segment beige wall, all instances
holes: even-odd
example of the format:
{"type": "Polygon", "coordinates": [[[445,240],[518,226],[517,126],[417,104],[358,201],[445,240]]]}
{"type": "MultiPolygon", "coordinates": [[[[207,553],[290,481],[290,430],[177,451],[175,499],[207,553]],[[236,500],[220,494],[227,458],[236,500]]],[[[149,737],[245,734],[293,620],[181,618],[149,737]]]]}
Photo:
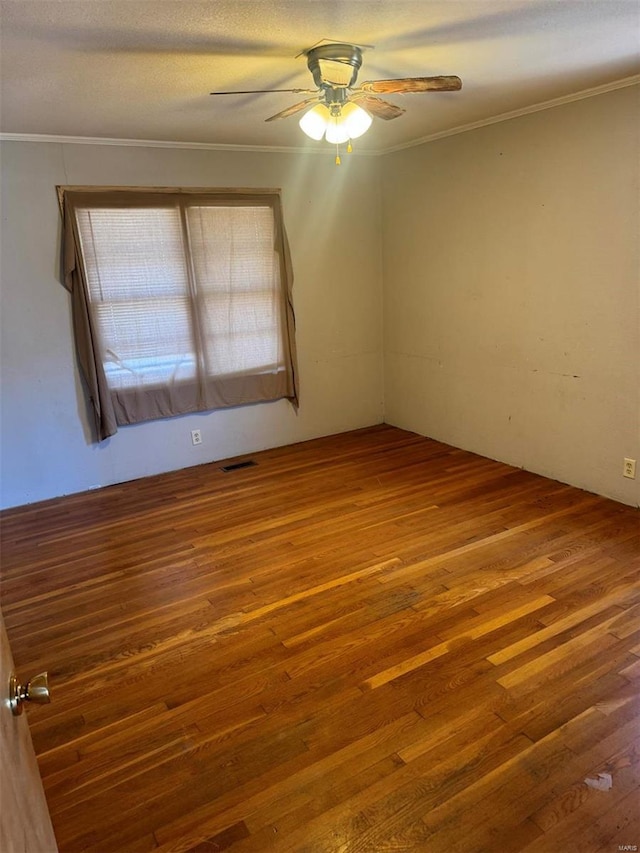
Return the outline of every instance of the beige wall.
{"type": "Polygon", "coordinates": [[[330,149],[323,155],[311,155],[7,141],[2,143],[2,252],[1,256],[2,334],[2,400],[1,461],[2,507],[17,505],[275,446],[382,422],[382,343],[379,187],[376,158],[355,155],[337,169],[330,149]],[[297,415],[288,403],[282,402],[193,415],[121,428],[116,436],[98,445],[90,444],[86,413],[71,340],[69,296],[59,282],[59,220],[55,184],[281,187],[294,267],[294,298],[302,401],[297,415]],[[189,431],[201,428],[203,445],[193,448],[189,431]]]}
{"type": "Polygon", "coordinates": [[[623,457],[640,459],[639,426],[638,90],[635,86],[385,156],[383,163],[384,331],[385,347],[385,421],[631,504],[638,504],[639,482],[622,478],[623,457]]]}
{"type": "Polygon", "coordinates": [[[337,169],[331,156],[23,142],[2,142],[2,251],[0,258],[2,309],[1,506],[11,506],[376,423],[382,420],[632,504],[638,502],[639,483],[621,477],[623,456],[639,459],[638,176],[637,89],[628,88],[378,158],[356,156],[337,169]],[[296,278],[294,290],[302,394],[298,415],[284,402],[189,416],[128,427],[99,446],[90,443],[71,337],[68,296],[58,281],[59,222],[55,184],[281,186],[296,278]],[[195,449],[189,441],[191,428],[201,428],[204,443],[195,449]],[[384,317],[384,390],[382,382],[384,317]]]}

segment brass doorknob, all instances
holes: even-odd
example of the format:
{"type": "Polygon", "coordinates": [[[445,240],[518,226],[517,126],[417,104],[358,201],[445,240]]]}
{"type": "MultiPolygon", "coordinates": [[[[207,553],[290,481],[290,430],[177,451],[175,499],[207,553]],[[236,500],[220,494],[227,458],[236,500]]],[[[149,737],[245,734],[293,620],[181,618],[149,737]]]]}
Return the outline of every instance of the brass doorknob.
{"type": "Polygon", "coordinates": [[[9,689],[9,700],[12,713],[16,716],[22,714],[24,701],[28,701],[40,704],[48,704],[51,700],[48,682],[48,672],[38,674],[23,686],[19,684],[15,675],[11,675],[9,689]]]}

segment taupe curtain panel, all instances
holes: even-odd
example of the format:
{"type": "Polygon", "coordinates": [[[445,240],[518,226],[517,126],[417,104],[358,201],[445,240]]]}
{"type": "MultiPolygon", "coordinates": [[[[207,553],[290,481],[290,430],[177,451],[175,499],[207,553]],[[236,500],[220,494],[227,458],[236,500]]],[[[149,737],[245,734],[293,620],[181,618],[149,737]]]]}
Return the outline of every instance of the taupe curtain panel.
{"type": "Polygon", "coordinates": [[[114,435],[119,425],[202,411],[286,398],[297,408],[298,395],[292,295],[293,273],[278,191],[58,187],[63,220],[64,282],[72,297],[73,323],[79,361],[95,414],[98,440],[114,435]]]}

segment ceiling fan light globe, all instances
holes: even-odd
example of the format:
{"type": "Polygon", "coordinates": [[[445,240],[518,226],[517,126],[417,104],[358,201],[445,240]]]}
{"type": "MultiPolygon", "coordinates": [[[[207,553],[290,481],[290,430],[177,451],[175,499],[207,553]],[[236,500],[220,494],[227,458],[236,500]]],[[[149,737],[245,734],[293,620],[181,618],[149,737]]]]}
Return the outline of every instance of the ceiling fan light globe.
{"type": "Polygon", "coordinates": [[[319,140],[323,137],[330,119],[330,110],[323,104],[318,104],[303,115],[299,122],[300,127],[306,135],[315,140],[319,140]]]}
{"type": "Polygon", "coordinates": [[[362,135],[368,130],[372,123],[372,117],[363,109],[353,102],[349,102],[342,107],[342,117],[350,138],[355,139],[362,135]]]}
{"type": "Polygon", "coordinates": [[[327,125],[325,137],[327,142],[334,144],[341,144],[347,141],[350,137],[350,135],[345,121],[342,116],[337,117],[331,117],[327,125]]]}

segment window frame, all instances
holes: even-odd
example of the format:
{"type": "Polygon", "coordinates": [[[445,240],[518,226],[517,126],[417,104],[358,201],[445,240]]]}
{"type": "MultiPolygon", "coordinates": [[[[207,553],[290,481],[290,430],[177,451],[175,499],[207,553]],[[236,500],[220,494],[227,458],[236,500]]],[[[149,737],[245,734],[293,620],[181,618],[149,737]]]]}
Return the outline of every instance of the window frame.
{"type": "MultiPolygon", "coordinates": [[[[198,411],[206,411],[286,398],[298,408],[298,386],[295,341],[295,321],[292,299],[293,276],[290,253],[282,213],[280,191],[276,189],[107,187],[58,186],[57,191],[63,219],[62,247],[64,283],[71,294],[74,333],[79,364],[95,416],[97,439],[102,440],[116,433],[119,425],[136,423],[198,411]],[[279,271],[279,328],[282,339],[283,366],[275,371],[252,371],[223,375],[206,373],[201,362],[195,380],[123,389],[110,388],[104,368],[104,355],[99,324],[93,310],[82,251],[77,211],[90,208],[179,207],[183,225],[189,206],[246,207],[269,207],[273,216],[274,251],[279,271]]],[[[200,337],[202,320],[198,313],[198,296],[191,287],[190,304],[194,334],[200,337]]],[[[190,269],[193,262],[188,238],[183,244],[185,265],[190,269]]],[[[195,353],[198,361],[203,362],[203,350],[195,353]]]]}

